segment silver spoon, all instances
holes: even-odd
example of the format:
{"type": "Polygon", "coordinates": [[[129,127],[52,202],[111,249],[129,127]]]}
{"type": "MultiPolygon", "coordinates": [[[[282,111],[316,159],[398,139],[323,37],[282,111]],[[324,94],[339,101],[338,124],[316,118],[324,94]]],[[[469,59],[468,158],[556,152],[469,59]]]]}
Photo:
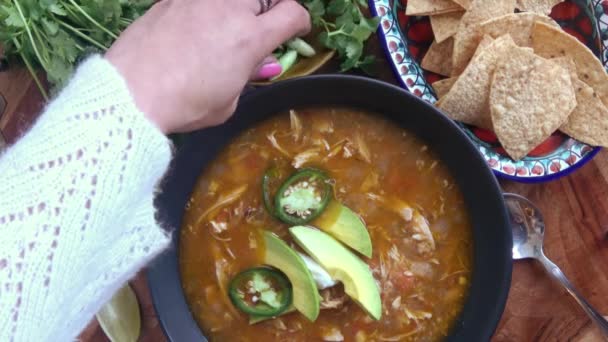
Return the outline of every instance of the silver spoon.
{"type": "Polygon", "coordinates": [[[509,213],[513,235],[513,247],[512,251],[514,260],[532,258],[541,262],[551,276],[555,279],[559,281],[581,306],[591,319],[600,329],[604,337],[608,340],[608,323],[580,294],[573,286],[557,265],[556,265],[546,257],[543,251],[543,242],[545,226],[541,212],[534,204],[524,197],[515,194],[505,193],[504,195],[505,203],[509,213]]]}

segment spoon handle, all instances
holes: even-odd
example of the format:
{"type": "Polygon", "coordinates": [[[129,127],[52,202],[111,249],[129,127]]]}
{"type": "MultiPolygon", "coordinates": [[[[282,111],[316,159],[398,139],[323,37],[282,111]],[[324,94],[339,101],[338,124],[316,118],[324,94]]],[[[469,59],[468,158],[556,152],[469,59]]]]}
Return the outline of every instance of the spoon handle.
{"type": "Polygon", "coordinates": [[[538,259],[543,265],[554,279],[558,280],[574,298],[584,310],[591,319],[600,329],[605,339],[608,340],[608,321],[592,307],[574,287],[566,277],[559,267],[550,260],[543,254],[541,254],[538,259]]]}

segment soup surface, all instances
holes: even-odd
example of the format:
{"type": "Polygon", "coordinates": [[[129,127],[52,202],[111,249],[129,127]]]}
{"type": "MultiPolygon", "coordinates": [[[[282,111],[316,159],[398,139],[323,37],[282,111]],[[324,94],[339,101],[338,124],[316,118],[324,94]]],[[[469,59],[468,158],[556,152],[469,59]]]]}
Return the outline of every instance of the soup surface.
{"type": "Polygon", "coordinates": [[[191,311],[208,338],[214,341],[436,341],[446,336],[461,310],[469,287],[472,261],[472,239],[469,220],[461,192],[442,163],[433,152],[412,134],[379,117],[347,109],[309,109],[279,115],[246,131],[233,141],[206,169],[199,179],[186,209],[179,250],[182,282],[191,311]],[[272,217],[263,205],[261,180],[268,167],[280,165],[286,178],[298,168],[311,166],[324,170],[333,181],[333,197],[363,217],[370,235],[374,251],[371,258],[360,256],[369,266],[380,290],[382,317],[377,321],[371,318],[351,299],[345,295],[341,285],[321,291],[321,311],[317,320],[312,323],[297,311],[251,325],[247,316],[234,307],[227,293],[229,281],[242,270],[262,265],[264,243],[258,232],[262,229],[271,231],[296,249],[288,231],[289,226],[272,217]],[[416,228],[417,215],[429,224],[432,242],[416,228]]]}

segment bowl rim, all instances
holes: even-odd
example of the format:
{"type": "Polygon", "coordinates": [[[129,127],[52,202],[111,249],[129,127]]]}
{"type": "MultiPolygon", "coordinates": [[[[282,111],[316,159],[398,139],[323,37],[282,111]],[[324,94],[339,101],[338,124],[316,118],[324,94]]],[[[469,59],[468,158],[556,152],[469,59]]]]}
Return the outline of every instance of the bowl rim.
{"type": "MultiPolygon", "coordinates": [[[[239,132],[252,125],[240,123],[238,117],[247,107],[262,99],[272,98],[276,92],[287,91],[294,87],[314,86],[338,84],[365,89],[374,89],[379,94],[384,94],[419,107],[434,117],[434,121],[440,122],[452,138],[456,137],[464,152],[474,164],[473,172],[482,185],[476,187],[475,193],[479,192],[489,197],[475,205],[467,199],[467,210],[471,213],[474,207],[479,205],[492,207],[492,215],[480,214],[476,216],[492,222],[492,230],[487,230],[473,222],[474,256],[474,268],[469,294],[480,293],[476,296],[472,295],[466,299],[463,310],[447,340],[454,341],[488,340],[493,334],[504,311],[511,283],[512,269],[512,238],[507,214],[499,184],[475,147],[454,122],[450,120],[429,104],[401,88],[381,81],[357,76],[345,75],[317,75],[283,81],[247,94],[241,99],[236,115],[227,122],[226,130],[236,127],[239,132]],[[498,250],[485,241],[478,241],[476,235],[483,236],[486,234],[495,234],[495,240],[498,244],[498,250]],[[461,321],[469,311],[473,311],[473,317],[482,321],[483,325],[465,324],[461,321]],[[484,251],[496,256],[497,261],[491,262],[478,255],[484,251]],[[496,273],[490,278],[480,278],[480,274],[496,273]],[[475,335],[474,339],[469,335],[458,335],[462,332],[475,335]],[[492,292],[489,298],[484,294],[488,291],[492,292]]],[[[189,198],[193,186],[205,163],[199,169],[187,168],[188,172],[197,174],[192,184],[180,184],[175,179],[177,164],[192,161],[192,153],[198,147],[197,138],[208,134],[209,139],[219,138],[231,140],[224,130],[225,125],[217,127],[196,132],[187,137],[173,160],[168,174],[161,183],[163,190],[169,186],[168,190],[160,192],[155,202],[158,211],[157,219],[161,222],[172,224],[177,228],[170,230],[172,240],[170,248],[155,259],[147,269],[148,282],[154,307],[163,330],[170,341],[207,340],[191,314],[183,293],[179,271],[177,247],[184,205],[189,198]],[[171,198],[171,193],[178,193],[183,197],[181,203],[171,198]],[[179,217],[171,217],[171,211],[180,213],[179,217]],[[165,286],[167,281],[171,282],[168,287],[165,286]]],[[[218,144],[210,154],[216,153],[223,148],[225,144],[218,144]]],[[[268,109],[268,117],[277,113],[268,109]]],[[[313,107],[315,103],[309,103],[307,107],[313,107]]],[[[355,98],[347,101],[358,102],[355,98]]],[[[350,106],[358,107],[356,102],[350,106]]]]}

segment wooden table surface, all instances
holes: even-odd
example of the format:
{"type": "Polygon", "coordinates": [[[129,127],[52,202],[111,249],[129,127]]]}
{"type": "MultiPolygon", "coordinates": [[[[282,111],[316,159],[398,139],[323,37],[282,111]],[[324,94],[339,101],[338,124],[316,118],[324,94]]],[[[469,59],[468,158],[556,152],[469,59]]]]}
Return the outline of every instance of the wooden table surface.
{"type": "MultiPolygon", "coordinates": [[[[500,181],[504,191],[517,193],[526,196],[540,207],[546,220],[546,255],[558,264],[576,287],[600,313],[608,316],[608,153],[605,149],[591,162],[570,176],[552,182],[536,185],[521,184],[507,181],[500,181]]],[[[514,264],[512,285],[505,312],[492,341],[600,341],[599,333],[585,314],[565,290],[551,280],[538,263],[531,261],[519,261],[514,264]]],[[[0,73],[0,92],[6,100],[6,107],[0,99],[0,131],[8,144],[14,143],[33,121],[43,106],[42,99],[35,85],[25,70],[10,70],[0,73]]],[[[141,341],[161,341],[166,340],[155,315],[143,271],[132,283],[140,301],[143,318],[141,341]]],[[[396,80],[376,40],[370,43],[369,51],[378,56],[376,77],[396,85],[396,80]]],[[[103,341],[107,340],[94,320],[80,338],[84,341],[103,341]]],[[[331,64],[321,72],[332,72],[337,69],[331,64]]]]}

